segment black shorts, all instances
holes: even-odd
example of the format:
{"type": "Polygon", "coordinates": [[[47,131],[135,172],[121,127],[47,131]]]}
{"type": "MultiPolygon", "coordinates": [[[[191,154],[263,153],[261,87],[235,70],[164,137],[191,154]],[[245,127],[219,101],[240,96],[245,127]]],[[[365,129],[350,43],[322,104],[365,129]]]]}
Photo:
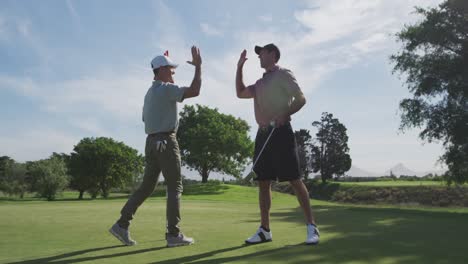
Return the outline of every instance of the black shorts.
{"type": "MultiPolygon", "coordinates": [[[[293,130],[290,123],[288,123],[275,129],[263,151],[253,169],[257,177],[253,180],[276,180],[282,182],[296,180],[301,178],[299,167],[299,162],[297,150],[297,146],[293,130]]],[[[260,127],[256,135],[254,161],[255,161],[260,152],[272,129],[271,127],[264,129],[260,127]]]]}

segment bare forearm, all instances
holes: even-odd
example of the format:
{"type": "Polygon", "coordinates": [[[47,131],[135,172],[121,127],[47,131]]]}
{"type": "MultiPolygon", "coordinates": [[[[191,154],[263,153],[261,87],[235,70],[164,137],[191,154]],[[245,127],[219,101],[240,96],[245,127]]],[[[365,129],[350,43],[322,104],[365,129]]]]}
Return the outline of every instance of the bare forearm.
{"type": "Polygon", "coordinates": [[[196,66],[193,80],[189,88],[190,92],[189,93],[190,97],[198,96],[200,91],[201,85],[201,66],[196,66]]]}
{"type": "Polygon", "coordinates": [[[194,78],[192,82],[191,87],[193,87],[194,90],[198,90],[199,91],[201,87],[201,66],[196,66],[195,69],[194,78]]]}
{"type": "Polygon", "coordinates": [[[291,104],[290,106],[288,115],[290,116],[296,113],[297,112],[305,105],[306,101],[305,97],[304,96],[300,96],[302,97],[295,98],[291,104]]]}
{"type": "Polygon", "coordinates": [[[240,98],[242,94],[246,88],[246,87],[243,81],[243,72],[242,67],[238,67],[237,69],[236,76],[236,92],[238,97],[240,98]]]}
{"type": "Polygon", "coordinates": [[[299,95],[295,96],[293,101],[289,107],[288,111],[282,115],[277,116],[272,120],[275,122],[276,126],[281,126],[290,121],[291,119],[290,117],[297,112],[304,106],[306,102],[305,98],[302,93],[299,95]]]}

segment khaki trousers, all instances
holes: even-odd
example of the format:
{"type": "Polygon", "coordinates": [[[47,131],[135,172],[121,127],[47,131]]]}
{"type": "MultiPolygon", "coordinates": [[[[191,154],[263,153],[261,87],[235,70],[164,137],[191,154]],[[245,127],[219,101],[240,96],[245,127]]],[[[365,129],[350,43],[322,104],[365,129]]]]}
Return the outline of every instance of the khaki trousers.
{"type": "Polygon", "coordinates": [[[162,171],[167,188],[167,205],[166,209],[167,229],[167,234],[178,235],[180,231],[179,227],[180,217],[180,199],[183,189],[181,175],[181,162],[179,146],[174,132],[169,133],[159,133],[148,135],[146,140],[145,153],[145,168],[143,181],[137,190],[131,196],[121,211],[121,217],[118,221],[119,225],[127,229],[129,224],[138,208],[153,192],[158,181],[159,176],[162,171]],[[166,141],[166,148],[163,150],[157,149],[157,143],[166,141]]]}

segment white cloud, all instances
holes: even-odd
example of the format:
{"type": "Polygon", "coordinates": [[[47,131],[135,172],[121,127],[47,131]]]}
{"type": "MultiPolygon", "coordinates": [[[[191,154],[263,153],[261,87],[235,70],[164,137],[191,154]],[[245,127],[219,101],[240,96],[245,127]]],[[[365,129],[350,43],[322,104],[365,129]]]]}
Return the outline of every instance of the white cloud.
{"type": "Polygon", "coordinates": [[[92,77],[82,77],[78,79],[68,80],[57,82],[35,82],[29,78],[16,78],[0,76],[0,86],[14,90],[41,103],[41,108],[49,112],[65,114],[88,114],[93,113],[98,116],[105,116],[109,118],[115,118],[123,121],[137,119],[141,114],[141,107],[144,95],[151,82],[151,76],[144,76],[140,74],[128,75],[125,76],[116,73],[112,74],[97,75],[92,77]]]}
{"type": "MultiPolygon", "coordinates": [[[[27,45],[28,51],[32,51],[32,53],[40,58],[40,61],[38,66],[41,70],[45,72],[49,69],[48,63],[53,55],[53,53],[49,52],[48,45],[44,45],[41,37],[39,33],[34,31],[34,25],[29,17],[24,17],[18,16],[13,14],[5,15],[0,14],[0,41],[2,41],[13,47],[19,43],[27,45]]],[[[30,63],[36,59],[36,57],[27,62],[30,63]]]]}
{"type": "MultiPolygon", "coordinates": [[[[180,51],[187,45],[185,45],[186,41],[184,37],[185,28],[184,23],[176,11],[173,10],[169,7],[162,1],[155,1],[154,4],[153,9],[155,13],[156,20],[154,25],[155,29],[155,33],[153,37],[153,43],[155,43],[155,48],[159,49],[161,53],[168,49],[180,51]]],[[[171,53],[176,55],[180,53],[178,53],[171,53]]]]}
{"type": "Polygon", "coordinates": [[[79,142],[79,137],[72,136],[62,131],[44,127],[36,127],[36,128],[18,133],[13,136],[3,135],[0,138],[0,144],[2,151],[2,155],[6,155],[11,157],[18,161],[22,162],[43,159],[49,157],[54,152],[70,153],[72,150],[74,145],[79,142]]]}
{"type": "Polygon", "coordinates": [[[307,37],[303,38],[304,44],[314,45],[348,37],[352,39],[361,39],[364,37],[378,33],[393,33],[401,28],[403,24],[415,19],[410,13],[414,10],[414,6],[433,6],[443,1],[437,0],[397,0],[393,1],[377,0],[343,0],[339,2],[322,0],[311,0],[307,2],[311,8],[296,12],[295,16],[302,25],[311,30],[307,37]]]}
{"type": "Polygon", "coordinates": [[[29,20],[25,18],[23,18],[7,15],[9,16],[5,16],[0,14],[0,40],[10,40],[17,37],[21,37],[29,42],[30,42],[32,37],[30,28],[31,24],[29,20]]]}
{"type": "Polygon", "coordinates": [[[388,41],[387,36],[383,33],[377,33],[372,35],[367,38],[363,39],[352,44],[352,46],[362,53],[367,53],[379,50],[384,48],[388,41]]]}
{"type": "Polygon", "coordinates": [[[258,17],[259,20],[266,23],[274,21],[273,20],[273,18],[271,14],[265,14],[267,15],[262,15],[258,17]]]}
{"type": "Polygon", "coordinates": [[[209,36],[222,36],[223,34],[223,32],[219,29],[212,25],[206,23],[202,23],[201,22],[200,27],[203,33],[209,36]]]}
{"type": "Polygon", "coordinates": [[[66,0],[66,5],[68,10],[75,21],[76,24],[80,30],[83,30],[83,25],[82,27],[81,19],[73,4],[72,0],[66,0]]]}
{"type": "Polygon", "coordinates": [[[23,78],[17,78],[8,76],[0,75],[0,89],[6,89],[18,92],[20,94],[32,97],[33,96],[39,92],[39,89],[32,79],[27,77],[23,78]]]}
{"type": "Polygon", "coordinates": [[[0,17],[0,40],[6,38],[6,34],[7,28],[6,20],[1,14],[0,17]]]}
{"type": "Polygon", "coordinates": [[[83,117],[72,120],[70,120],[70,124],[73,126],[78,128],[96,137],[105,136],[109,135],[110,133],[101,125],[101,121],[94,117],[83,117]]]}
{"type": "Polygon", "coordinates": [[[30,30],[31,25],[30,21],[26,20],[17,20],[16,23],[17,23],[16,25],[18,33],[22,36],[30,41],[32,41],[31,28],[30,30]]]}

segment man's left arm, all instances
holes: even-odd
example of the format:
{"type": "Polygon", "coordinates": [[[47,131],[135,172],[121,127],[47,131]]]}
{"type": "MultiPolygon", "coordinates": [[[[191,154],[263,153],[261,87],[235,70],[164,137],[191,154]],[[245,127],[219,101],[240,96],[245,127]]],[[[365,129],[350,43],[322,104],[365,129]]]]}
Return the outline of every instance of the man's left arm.
{"type": "Polygon", "coordinates": [[[295,90],[293,96],[294,100],[292,102],[290,106],[288,115],[290,116],[296,113],[297,112],[305,105],[306,101],[305,97],[301,90],[295,90]]]}
{"type": "Polygon", "coordinates": [[[295,77],[290,70],[285,70],[285,86],[289,95],[293,98],[293,100],[290,105],[286,113],[282,116],[277,117],[275,120],[276,125],[279,126],[291,120],[290,116],[297,112],[305,105],[306,101],[305,97],[300,88],[295,77]]]}

